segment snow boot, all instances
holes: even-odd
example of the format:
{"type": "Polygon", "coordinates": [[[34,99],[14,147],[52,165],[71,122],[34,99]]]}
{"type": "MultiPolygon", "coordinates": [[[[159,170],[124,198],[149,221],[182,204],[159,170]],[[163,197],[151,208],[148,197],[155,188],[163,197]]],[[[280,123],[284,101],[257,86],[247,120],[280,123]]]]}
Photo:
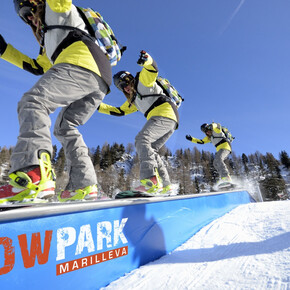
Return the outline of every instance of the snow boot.
{"type": "Polygon", "coordinates": [[[46,202],[50,200],[55,194],[55,175],[51,167],[50,156],[48,152],[44,151],[40,153],[39,163],[40,165],[32,169],[27,172],[21,170],[14,172],[9,175],[10,179],[9,184],[0,187],[0,204],[9,203],[23,203],[27,202],[31,203],[36,202],[46,202]]]}
{"type": "Polygon", "coordinates": [[[162,189],[160,193],[160,194],[171,195],[172,195],[173,191],[172,185],[170,184],[166,186],[162,188],[162,189]]]}
{"type": "Polygon", "coordinates": [[[140,191],[150,193],[157,193],[162,187],[162,185],[160,179],[159,174],[157,169],[155,169],[155,175],[149,178],[144,179],[140,180],[140,185],[132,190],[136,191],[140,191]]]}
{"type": "Polygon", "coordinates": [[[81,189],[71,190],[65,190],[58,193],[57,197],[60,202],[75,201],[83,201],[96,200],[98,196],[98,189],[97,185],[92,185],[81,189]]]}
{"type": "Polygon", "coordinates": [[[231,187],[233,185],[232,180],[230,176],[225,176],[227,177],[222,177],[220,181],[218,182],[217,187],[221,189],[224,188],[231,187]]]}

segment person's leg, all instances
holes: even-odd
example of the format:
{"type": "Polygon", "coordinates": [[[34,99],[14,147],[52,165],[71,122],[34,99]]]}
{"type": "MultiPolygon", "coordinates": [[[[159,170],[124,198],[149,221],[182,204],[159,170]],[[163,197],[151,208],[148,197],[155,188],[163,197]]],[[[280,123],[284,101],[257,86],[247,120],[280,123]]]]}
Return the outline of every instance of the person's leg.
{"type": "Polygon", "coordinates": [[[152,148],[156,151],[155,157],[157,162],[157,166],[158,172],[162,180],[163,186],[164,187],[165,187],[171,184],[170,178],[166,167],[163,161],[158,152],[161,148],[168,140],[171,137],[175,130],[176,124],[176,122],[170,119],[161,117],[162,127],[167,128],[167,133],[166,133],[158,139],[152,144],[152,148]]]}
{"type": "Polygon", "coordinates": [[[38,154],[39,150],[44,150],[48,152],[52,155],[52,148],[50,131],[51,121],[49,115],[55,111],[59,107],[67,107],[72,103],[94,92],[96,88],[100,88],[95,78],[95,74],[82,68],[68,64],[58,64],[45,73],[32,88],[24,94],[18,105],[18,114],[20,128],[17,143],[13,151],[11,158],[11,166],[10,173],[32,165],[38,165],[38,154]]]}
{"type": "Polygon", "coordinates": [[[104,93],[98,93],[97,92],[89,95],[84,98],[73,103],[68,107],[62,109],[55,123],[54,134],[61,143],[64,150],[67,162],[67,167],[69,175],[69,181],[66,187],[67,190],[73,190],[86,187],[87,186],[97,184],[97,179],[91,159],[88,153],[88,149],[84,141],[82,136],[77,128],[77,126],[85,124],[96,110],[104,96],[104,93]]]}
{"type": "Polygon", "coordinates": [[[226,165],[224,161],[228,156],[230,153],[230,151],[229,150],[221,149],[216,153],[215,158],[213,164],[215,168],[218,172],[220,176],[220,178],[223,178],[229,176],[229,173],[226,165]]]}
{"type": "MultiPolygon", "coordinates": [[[[18,105],[18,111],[20,130],[18,140],[11,157],[11,166],[10,173],[14,174],[17,172],[30,172],[31,167],[40,166],[40,152],[48,152],[51,158],[52,152],[52,148],[50,132],[50,127],[51,123],[49,115],[59,107],[67,107],[71,104],[91,94],[100,89],[100,86],[94,73],[83,68],[68,64],[58,64],[45,73],[33,87],[32,89],[25,93],[18,105]]],[[[104,92],[101,92],[99,96],[101,100],[108,88],[105,86],[104,92]]],[[[41,175],[37,177],[41,180],[41,175]]],[[[21,186],[22,189],[27,187],[21,186]]]]}
{"type": "MultiPolygon", "coordinates": [[[[156,172],[159,166],[162,166],[163,162],[158,159],[158,155],[156,149],[158,146],[159,142],[162,143],[159,139],[166,138],[163,136],[167,136],[172,129],[175,128],[175,122],[169,119],[168,118],[169,122],[167,122],[167,118],[155,116],[150,118],[138,134],[135,139],[135,145],[136,149],[140,162],[140,179],[143,180],[156,176],[156,172]],[[153,147],[155,143],[155,147],[153,147]],[[170,126],[167,125],[170,124],[170,126]]],[[[165,166],[161,168],[166,170],[165,166]]]]}

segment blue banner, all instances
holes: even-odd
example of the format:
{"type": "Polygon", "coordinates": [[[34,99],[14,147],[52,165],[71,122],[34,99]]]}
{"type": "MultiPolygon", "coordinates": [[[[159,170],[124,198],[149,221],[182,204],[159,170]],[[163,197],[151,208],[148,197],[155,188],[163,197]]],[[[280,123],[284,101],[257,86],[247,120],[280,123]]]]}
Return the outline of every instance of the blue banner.
{"type": "MultiPolygon", "coordinates": [[[[32,208],[21,209],[22,216],[5,221],[5,215],[17,214],[17,209],[0,213],[1,222],[0,227],[0,281],[1,289],[97,289],[106,285],[132,270],[158,258],[170,252],[183,243],[206,224],[228,212],[240,204],[252,202],[251,198],[245,190],[235,192],[205,196],[193,195],[170,198],[160,198],[142,199],[135,201],[119,201],[95,203],[97,207],[85,210],[75,209],[71,212],[54,211],[52,206],[43,206],[36,209],[32,208]],[[35,210],[35,216],[31,215],[35,210]]],[[[65,209],[67,205],[63,205],[61,209],[65,209]]]]}

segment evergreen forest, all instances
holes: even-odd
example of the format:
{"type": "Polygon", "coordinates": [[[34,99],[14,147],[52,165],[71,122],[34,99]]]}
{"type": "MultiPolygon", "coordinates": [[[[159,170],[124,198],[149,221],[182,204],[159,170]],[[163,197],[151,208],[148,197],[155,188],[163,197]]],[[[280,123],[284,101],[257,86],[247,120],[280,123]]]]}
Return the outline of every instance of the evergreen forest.
{"type": "MultiPolygon", "coordinates": [[[[239,156],[233,152],[226,162],[233,180],[238,180],[239,184],[250,191],[256,192],[258,191],[264,201],[271,200],[281,200],[290,199],[290,159],[287,151],[280,151],[278,160],[270,153],[262,154],[258,152],[252,154],[239,156]]],[[[214,153],[199,150],[195,147],[186,149],[178,149],[174,154],[165,146],[159,151],[166,164],[172,182],[175,186],[177,194],[199,194],[211,192],[219,177],[213,166],[214,153]]],[[[101,146],[89,149],[91,158],[98,178],[98,185],[100,194],[112,198],[118,191],[129,190],[139,179],[139,161],[134,149],[134,145],[130,143],[126,145],[115,143],[111,145],[106,143],[101,146]]],[[[64,152],[62,148],[58,149],[55,144],[52,160],[53,167],[57,177],[56,183],[57,191],[64,189],[67,182],[66,162],[64,152]]],[[[4,147],[0,147],[0,184],[2,185],[7,183],[9,179],[8,174],[10,166],[9,161],[13,148],[4,147]]]]}

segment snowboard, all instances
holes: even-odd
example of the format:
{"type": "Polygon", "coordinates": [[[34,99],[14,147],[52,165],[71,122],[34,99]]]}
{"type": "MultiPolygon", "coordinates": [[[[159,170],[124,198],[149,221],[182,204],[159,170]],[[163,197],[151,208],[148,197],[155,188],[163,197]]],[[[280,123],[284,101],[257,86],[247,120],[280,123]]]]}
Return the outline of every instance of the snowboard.
{"type": "Polygon", "coordinates": [[[124,191],[120,192],[115,195],[115,199],[133,198],[152,197],[156,196],[156,195],[149,193],[140,191],[132,190],[127,190],[129,191],[124,191]]]}
{"type": "Polygon", "coordinates": [[[52,204],[50,203],[9,203],[7,204],[0,204],[0,212],[5,211],[16,209],[25,208],[35,206],[41,206],[49,204],[52,204]]]}
{"type": "Polygon", "coordinates": [[[218,191],[222,191],[226,190],[227,191],[235,189],[239,186],[238,185],[233,183],[225,182],[226,183],[221,183],[218,185],[214,186],[213,191],[217,192],[218,191]]]}
{"type": "Polygon", "coordinates": [[[128,191],[123,191],[118,193],[115,195],[115,199],[133,198],[144,198],[161,197],[165,197],[174,196],[171,194],[160,194],[159,192],[153,193],[149,193],[140,191],[132,190],[126,190],[128,191]]]}
{"type": "Polygon", "coordinates": [[[70,200],[65,202],[61,202],[57,200],[52,200],[45,202],[42,201],[44,200],[38,200],[23,202],[11,202],[1,203],[0,206],[0,212],[16,209],[34,207],[51,206],[58,205],[77,204],[82,204],[92,202],[101,202],[106,201],[112,199],[107,198],[109,199],[86,200],[70,200]]]}

